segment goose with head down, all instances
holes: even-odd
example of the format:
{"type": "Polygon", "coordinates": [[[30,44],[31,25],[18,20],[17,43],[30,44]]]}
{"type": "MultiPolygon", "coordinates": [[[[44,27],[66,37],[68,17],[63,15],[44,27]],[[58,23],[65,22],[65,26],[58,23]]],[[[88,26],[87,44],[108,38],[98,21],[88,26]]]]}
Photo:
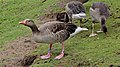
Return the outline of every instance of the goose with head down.
{"type": "MultiPolygon", "coordinates": [[[[70,22],[73,22],[73,19],[80,19],[80,24],[82,22],[82,19],[86,17],[86,11],[84,6],[81,2],[77,1],[72,1],[67,3],[65,8],[66,10],[66,12],[68,15],[70,22]]],[[[82,25],[80,25],[80,26],[81,26],[82,25]]]]}
{"type": "Polygon", "coordinates": [[[24,20],[20,22],[19,23],[29,27],[31,28],[33,35],[34,36],[32,36],[34,41],[38,43],[46,43],[50,44],[49,47],[48,54],[46,55],[41,56],[41,59],[47,59],[51,57],[51,52],[52,44],[55,43],[59,42],[62,43],[62,49],[61,53],[57,56],[56,57],[55,59],[59,59],[63,57],[64,55],[64,41],[68,39],[72,33],[74,33],[77,28],[77,26],[71,23],[66,23],[58,21],[55,21],[47,22],[44,24],[42,24],[38,29],[37,27],[34,22],[35,21],[29,20],[31,19],[28,19],[24,20]]]}
{"type": "Polygon", "coordinates": [[[110,16],[109,9],[107,5],[108,4],[106,4],[102,2],[95,2],[97,3],[93,3],[90,9],[90,13],[92,20],[92,32],[90,36],[88,37],[91,37],[96,35],[98,34],[94,33],[94,28],[95,22],[100,22],[101,28],[100,27],[100,31],[96,31],[99,33],[100,32],[104,32],[107,36],[107,32],[106,21],[109,16],[110,16]]]}

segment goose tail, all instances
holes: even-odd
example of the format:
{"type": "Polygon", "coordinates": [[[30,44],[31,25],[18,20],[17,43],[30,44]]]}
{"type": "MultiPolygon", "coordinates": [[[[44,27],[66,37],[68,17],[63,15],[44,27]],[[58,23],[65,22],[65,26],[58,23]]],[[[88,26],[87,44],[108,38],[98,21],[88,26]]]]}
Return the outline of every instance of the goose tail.
{"type": "Polygon", "coordinates": [[[82,13],[77,14],[73,14],[72,17],[73,18],[77,19],[81,18],[85,18],[86,16],[86,14],[82,12],[82,13]]]}
{"type": "Polygon", "coordinates": [[[70,34],[74,33],[77,28],[77,26],[75,24],[71,23],[66,23],[66,29],[70,34]]]}
{"type": "Polygon", "coordinates": [[[74,33],[70,34],[70,38],[71,37],[79,33],[79,32],[89,30],[86,28],[77,27],[74,33]]]}

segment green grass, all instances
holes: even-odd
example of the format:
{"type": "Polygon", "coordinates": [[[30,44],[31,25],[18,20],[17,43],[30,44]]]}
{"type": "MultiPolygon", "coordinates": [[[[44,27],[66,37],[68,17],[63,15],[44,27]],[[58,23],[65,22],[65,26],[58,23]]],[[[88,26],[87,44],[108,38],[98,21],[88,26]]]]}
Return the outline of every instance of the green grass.
{"type": "MultiPolygon", "coordinates": [[[[54,57],[61,52],[61,46],[58,42],[58,44],[54,44],[52,51],[52,53],[53,53],[51,58],[47,60],[36,59],[32,65],[30,66],[33,67],[78,67],[108,67],[111,65],[118,65],[120,66],[120,26],[120,19],[115,17],[119,17],[120,16],[120,12],[117,13],[117,9],[118,7],[120,11],[120,1],[118,0],[90,0],[88,3],[84,4],[87,10],[87,14],[89,19],[89,9],[92,3],[95,2],[103,2],[107,3],[110,7],[112,15],[107,21],[107,25],[108,29],[109,37],[105,37],[104,33],[101,33],[96,37],[89,38],[90,30],[89,31],[85,31],[78,34],[74,37],[65,41],[65,57],[60,60],[54,60],[54,57]],[[112,2],[112,6],[111,4],[112,2]]],[[[50,11],[54,12],[61,11],[57,7],[55,3],[58,1],[56,0],[47,0],[46,2],[42,3],[42,0],[24,0],[24,2],[20,0],[4,0],[2,3],[2,0],[0,0],[0,4],[2,4],[0,7],[1,7],[0,12],[0,47],[3,44],[5,44],[10,41],[14,40],[18,37],[24,35],[28,35],[30,32],[31,31],[27,28],[23,26],[18,24],[18,22],[26,18],[28,18],[36,20],[39,16],[44,14],[43,9],[51,8],[50,11]],[[49,6],[52,5],[51,7],[49,6]]],[[[32,52],[34,53],[32,54],[43,54],[47,53],[48,45],[46,44],[40,44],[36,50],[32,52]]],[[[90,29],[91,21],[90,19],[86,24],[84,25],[90,29]]],[[[99,28],[99,24],[96,24],[96,30],[100,29],[99,28]]],[[[2,49],[4,47],[1,47],[1,48],[2,49]]]]}

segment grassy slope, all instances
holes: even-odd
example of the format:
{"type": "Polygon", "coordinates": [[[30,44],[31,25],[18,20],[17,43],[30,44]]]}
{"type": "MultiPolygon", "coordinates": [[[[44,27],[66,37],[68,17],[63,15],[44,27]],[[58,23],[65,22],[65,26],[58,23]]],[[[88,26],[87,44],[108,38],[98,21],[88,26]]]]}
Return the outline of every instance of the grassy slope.
{"type": "MultiPolygon", "coordinates": [[[[65,50],[66,56],[60,60],[54,60],[53,58],[59,53],[61,49],[61,45],[59,44],[55,44],[53,47],[53,55],[51,59],[46,60],[36,59],[32,66],[30,67],[40,67],[45,66],[43,67],[50,66],[62,66],[66,67],[75,66],[82,66],[87,67],[91,66],[91,67],[95,66],[103,67],[107,67],[112,64],[115,65],[120,65],[120,44],[119,40],[120,42],[120,26],[119,28],[120,23],[120,19],[116,19],[113,17],[116,17],[120,15],[120,13],[117,14],[116,8],[118,8],[120,7],[119,0],[95,0],[98,1],[103,1],[107,3],[109,5],[111,5],[111,11],[113,14],[113,16],[108,19],[107,23],[109,34],[110,36],[106,38],[103,33],[100,34],[96,37],[89,38],[90,30],[86,32],[86,31],[83,32],[70,39],[65,42],[65,50]],[[111,2],[112,4],[112,5],[110,4],[111,2]]],[[[4,44],[9,41],[16,39],[17,37],[21,35],[26,35],[24,34],[31,31],[27,28],[23,26],[18,25],[18,22],[26,18],[29,18],[36,19],[38,16],[43,14],[42,10],[45,8],[49,8],[48,6],[51,4],[55,3],[57,0],[48,0],[42,4],[42,0],[24,0],[24,2],[20,0],[8,0],[10,1],[4,0],[4,2],[1,2],[2,0],[0,2],[1,5],[2,3],[2,6],[0,6],[3,9],[0,9],[0,14],[3,14],[1,15],[0,16],[0,47],[3,43],[4,44]],[[54,1],[52,2],[50,1],[54,1]]],[[[47,53],[48,45],[44,44],[46,45],[41,44],[43,45],[39,45],[39,47],[32,53],[35,54],[43,54],[47,53]]],[[[85,4],[88,13],[90,5],[95,1],[93,0],[91,0],[91,1],[85,4]]],[[[92,21],[87,21],[89,22],[84,25],[90,28],[90,22],[92,21]]],[[[98,29],[99,28],[99,24],[96,24],[96,28],[98,29]]],[[[57,8],[54,6],[52,6],[52,9],[57,8]]],[[[88,16],[89,18],[89,13],[88,16]]]]}

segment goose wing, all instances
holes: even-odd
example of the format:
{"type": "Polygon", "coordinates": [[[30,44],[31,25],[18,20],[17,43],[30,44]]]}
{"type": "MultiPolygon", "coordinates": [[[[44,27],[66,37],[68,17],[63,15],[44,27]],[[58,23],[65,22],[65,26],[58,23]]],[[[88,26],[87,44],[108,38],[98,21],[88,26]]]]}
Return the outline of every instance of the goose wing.
{"type": "Polygon", "coordinates": [[[47,34],[48,32],[48,35],[53,34],[50,36],[52,36],[56,43],[57,42],[62,42],[69,38],[70,34],[74,33],[77,28],[77,26],[71,23],[67,23],[56,21],[51,21],[53,22],[48,22],[42,25],[39,29],[40,31],[46,33],[47,34]]]}
{"type": "Polygon", "coordinates": [[[43,32],[47,29],[51,32],[55,33],[61,30],[64,30],[65,28],[65,24],[62,22],[57,21],[53,21],[51,22],[47,22],[39,27],[39,29],[42,33],[43,32]]]}
{"type": "Polygon", "coordinates": [[[66,9],[66,10],[70,11],[69,10],[74,14],[78,14],[82,12],[85,13],[85,8],[81,2],[77,1],[72,1],[68,3],[67,2],[66,9]]]}

